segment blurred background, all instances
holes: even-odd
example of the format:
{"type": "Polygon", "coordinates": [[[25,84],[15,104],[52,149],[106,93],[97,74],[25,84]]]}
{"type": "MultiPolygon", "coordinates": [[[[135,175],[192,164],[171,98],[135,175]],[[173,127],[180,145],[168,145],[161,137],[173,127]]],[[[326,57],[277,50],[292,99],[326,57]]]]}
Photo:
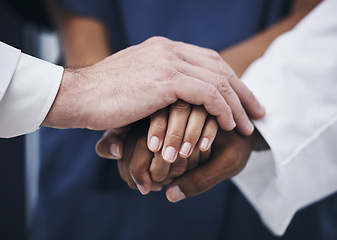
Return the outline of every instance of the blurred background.
{"type": "MultiPolygon", "coordinates": [[[[11,139],[0,139],[0,240],[25,239],[33,234],[29,231],[42,232],[33,239],[46,239],[47,234],[55,239],[137,239],[139,233],[151,239],[171,239],[170,234],[182,233],[170,229],[186,227],[185,221],[194,221],[202,226],[187,226],[196,231],[204,232],[203,226],[212,224],[215,216],[219,216],[219,239],[245,239],[236,236],[250,235],[249,239],[264,240],[276,239],[263,225],[255,211],[230,181],[223,182],[213,189],[202,195],[174,205],[168,203],[163,192],[144,197],[137,192],[131,191],[120,178],[114,162],[98,158],[94,150],[94,146],[101,133],[84,130],[71,130],[63,131],[51,129],[43,129],[32,134],[11,139]],[[37,208],[39,196],[39,177],[40,164],[46,171],[40,176],[44,177],[42,195],[40,212],[37,208]],[[201,210],[205,213],[193,216],[195,209],[201,210]],[[41,165],[40,152],[46,156],[41,165]],[[39,224],[34,224],[34,219],[39,219],[39,224]]],[[[62,59],[58,38],[42,0],[0,0],[0,41],[20,49],[26,53],[53,63],[61,64],[62,59]]],[[[228,16],[232,21],[227,21],[227,25],[238,24],[236,35],[224,34],[225,41],[218,37],[218,31],[211,31],[204,18],[200,17],[198,24],[204,28],[202,33],[195,31],[197,38],[193,39],[194,35],[188,36],[187,31],[171,31],[170,27],[164,29],[167,20],[158,23],[159,31],[155,33],[205,46],[212,46],[217,50],[224,49],[249,37],[287,15],[293,1],[281,0],[251,2],[247,1],[227,1],[228,5],[232,4],[243,10],[241,14],[229,11],[228,16]],[[254,13],[255,6],[256,19],[248,24],[238,21],[237,16],[245,16],[249,19],[248,13],[254,13]],[[213,32],[214,44],[210,42],[209,32],[213,32]]],[[[282,239],[337,239],[336,224],[337,194],[311,206],[298,213],[282,239]]],[[[115,12],[109,10],[102,18],[108,18],[113,24],[115,28],[108,29],[116,36],[113,40],[115,51],[140,42],[153,35],[150,29],[147,33],[144,26],[151,26],[153,20],[148,16],[149,24],[139,21],[144,13],[134,7],[134,12],[129,13],[128,17],[138,13],[140,17],[131,28],[121,25],[127,23],[117,10],[123,1],[110,0],[111,7],[115,12]]],[[[78,0],[73,4],[81,14],[92,11],[90,17],[97,19],[97,11],[107,10],[105,5],[93,7],[100,0],[84,1],[78,0]]],[[[183,21],[175,21],[167,7],[163,7],[174,28],[181,25],[183,21]]],[[[194,21],[195,12],[191,11],[191,26],[194,21]]],[[[163,0],[163,6],[172,2],[163,0]]],[[[172,4],[172,12],[176,10],[176,5],[172,4]]],[[[181,20],[186,16],[182,10],[181,20]]],[[[191,232],[183,231],[188,237],[191,232]]],[[[132,2],[142,5],[141,1],[132,2]]],[[[158,14],[158,19],[165,18],[158,14]]]]}
{"type": "MultiPolygon", "coordinates": [[[[0,239],[24,239],[28,230],[33,223],[33,216],[36,206],[38,193],[39,145],[39,133],[36,132],[31,134],[11,139],[0,139],[0,153],[1,151],[0,163],[0,239]]],[[[58,61],[60,54],[58,39],[51,25],[42,1],[36,0],[0,0],[0,39],[1,41],[17,48],[28,54],[55,63],[58,61]]]]}

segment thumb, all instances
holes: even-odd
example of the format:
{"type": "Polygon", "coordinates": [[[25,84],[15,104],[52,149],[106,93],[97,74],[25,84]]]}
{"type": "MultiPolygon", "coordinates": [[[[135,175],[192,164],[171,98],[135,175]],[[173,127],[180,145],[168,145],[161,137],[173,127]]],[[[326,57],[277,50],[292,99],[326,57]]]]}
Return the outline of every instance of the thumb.
{"type": "Polygon", "coordinates": [[[117,134],[116,134],[111,130],[107,130],[104,134],[101,139],[97,142],[96,147],[96,152],[100,157],[110,159],[119,159],[123,157],[123,142],[117,134]]]}
{"type": "Polygon", "coordinates": [[[225,179],[226,177],[217,166],[216,162],[211,159],[203,164],[191,170],[190,170],[180,177],[176,178],[173,182],[171,182],[167,189],[166,194],[168,200],[172,202],[177,202],[183,199],[198,195],[206,191],[214,186],[219,182],[225,179]]]}
{"type": "Polygon", "coordinates": [[[241,160],[248,158],[249,156],[244,155],[242,156],[235,154],[233,149],[224,147],[216,150],[209,160],[208,160],[201,165],[191,170],[190,170],[180,177],[176,178],[167,188],[166,195],[169,201],[173,202],[177,202],[183,199],[201,194],[201,193],[205,192],[217,184],[222,181],[230,178],[234,176],[240,172],[243,168],[246,161],[241,160]]]}

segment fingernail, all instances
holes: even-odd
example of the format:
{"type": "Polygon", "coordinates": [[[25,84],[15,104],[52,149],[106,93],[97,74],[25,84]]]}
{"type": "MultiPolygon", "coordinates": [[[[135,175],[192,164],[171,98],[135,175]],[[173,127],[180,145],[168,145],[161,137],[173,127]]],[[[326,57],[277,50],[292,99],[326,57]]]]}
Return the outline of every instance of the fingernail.
{"type": "Polygon", "coordinates": [[[175,147],[174,149],[172,146],[170,146],[166,148],[164,153],[163,156],[164,160],[168,161],[169,162],[174,162],[174,158],[176,153],[175,147]]]}
{"type": "Polygon", "coordinates": [[[208,148],[209,143],[209,139],[207,138],[203,138],[200,144],[200,148],[203,150],[207,150],[208,148]]]}
{"type": "Polygon", "coordinates": [[[144,195],[145,195],[149,193],[149,190],[143,186],[138,184],[137,183],[137,187],[143,196],[144,195]]]}
{"type": "Polygon", "coordinates": [[[191,143],[187,142],[185,142],[182,146],[180,152],[180,154],[186,157],[187,157],[190,151],[191,147],[191,143]]]}
{"type": "Polygon", "coordinates": [[[167,197],[170,202],[177,202],[185,198],[186,198],[185,194],[181,191],[178,185],[177,185],[173,187],[169,189],[168,189],[167,193],[167,197]]]}
{"type": "Polygon", "coordinates": [[[159,138],[155,136],[154,136],[150,139],[149,148],[151,151],[157,151],[159,147],[159,138]]]}
{"type": "Polygon", "coordinates": [[[119,147],[117,144],[113,143],[110,145],[110,152],[113,158],[118,158],[118,159],[120,158],[120,154],[119,147]]]}

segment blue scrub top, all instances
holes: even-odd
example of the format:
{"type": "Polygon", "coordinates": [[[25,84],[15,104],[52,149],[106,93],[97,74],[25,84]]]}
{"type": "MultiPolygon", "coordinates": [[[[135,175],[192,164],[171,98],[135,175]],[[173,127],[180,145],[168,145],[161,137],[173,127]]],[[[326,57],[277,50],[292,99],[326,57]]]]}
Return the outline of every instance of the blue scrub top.
{"type": "MultiPolygon", "coordinates": [[[[116,162],[99,158],[94,151],[94,145],[103,133],[86,130],[67,130],[41,129],[41,157],[40,192],[36,223],[31,239],[42,240],[76,239],[85,240],[119,239],[124,240],[165,240],[176,239],[181,240],[250,239],[269,240],[274,238],[262,224],[256,213],[245,199],[230,181],[224,181],[209,191],[199,196],[188,199],[175,204],[169,203],[165,196],[165,191],[153,192],[144,197],[138,192],[130,189],[119,177],[116,162]]],[[[104,21],[109,29],[114,49],[121,49],[141,42],[152,36],[161,35],[171,39],[183,41],[218,50],[222,50],[255,34],[281,19],[287,13],[290,6],[290,0],[144,0],[61,0],[68,8],[77,13],[104,21]]],[[[283,239],[329,239],[320,232],[321,221],[315,208],[298,214],[283,239]]]]}
{"type": "Polygon", "coordinates": [[[110,30],[111,36],[115,44],[115,49],[120,49],[132,45],[137,44],[152,36],[158,35],[167,37],[174,40],[178,40],[217,50],[221,50],[229,46],[245,39],[255,34],[278,20],[288,11],[291,1],[286,0],[189,0],[101,0],[61,0],[65,5],[77,13],[104,21],[110,30]]]}

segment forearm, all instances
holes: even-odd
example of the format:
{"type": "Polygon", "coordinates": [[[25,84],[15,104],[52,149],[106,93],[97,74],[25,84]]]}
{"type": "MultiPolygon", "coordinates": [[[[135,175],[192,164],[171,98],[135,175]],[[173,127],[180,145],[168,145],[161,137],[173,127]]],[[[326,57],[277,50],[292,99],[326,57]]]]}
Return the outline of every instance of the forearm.
{"type": "Polygon", "coordinates": [[[299,0],[295,2],[292,13],[287,17],[273,26],[269,28],[263,32],[247,40],[221,52],[220,54],[229,64],[240,78],[242,75],[251,63],[263,55],[263,54],[276,37],[290,30],[306,15],[316,6],[322,1],[320,0],[299,0]]]}
{"type": "Polygon", "coordinates": [[[112,51],[109,42],[108,32],[104,23],[98,20],[91,18],[78,15],[72,12],[56,0],[46,0],[52,17],[54,22],[60,35],[61,44],[63,48],[65,64],[66,66],[79,67],[93,64],[107,57],[112,54],[112,51]]]}

